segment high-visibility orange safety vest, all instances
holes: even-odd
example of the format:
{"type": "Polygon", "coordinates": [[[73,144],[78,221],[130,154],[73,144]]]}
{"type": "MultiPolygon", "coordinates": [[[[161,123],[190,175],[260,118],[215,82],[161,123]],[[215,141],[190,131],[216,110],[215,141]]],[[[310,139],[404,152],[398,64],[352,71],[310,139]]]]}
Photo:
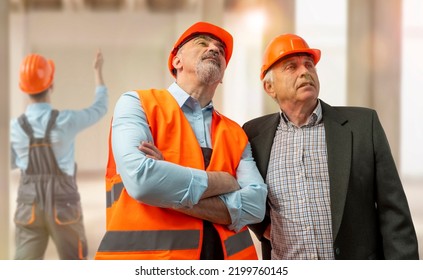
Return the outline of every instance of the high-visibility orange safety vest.
{"type": "MultiPolygon", "coordinates": [[[[107,229],[94,259],[183,259],[194,260],[199,259],[203,240],[203,220],[186,215],[169,208],[153,207],[137,201],[129,196],[116,169],[109,136],[109,156],[106,177],[107,207],[106,213],[107,221],[106,225],[107,229]]],[[[147,117],[155,144],[162,153],[166,161],[172,162],[184,166],[205,170],[202,152],[195,135],[190,125],[176,101],[167,90],[152,90],[138,91],[142,105],[147,117]]],[[[213,149],[208,171],[225,171],[235,176],[237,167],[248,140],[241,127],[229,119],[213,111],[211,134],[213,149]]],[[[256,251],[248,229],[245,227],[237,233],[222,225],[213,224],[220,237],[225,259],[257,259],[256,251]]]]}

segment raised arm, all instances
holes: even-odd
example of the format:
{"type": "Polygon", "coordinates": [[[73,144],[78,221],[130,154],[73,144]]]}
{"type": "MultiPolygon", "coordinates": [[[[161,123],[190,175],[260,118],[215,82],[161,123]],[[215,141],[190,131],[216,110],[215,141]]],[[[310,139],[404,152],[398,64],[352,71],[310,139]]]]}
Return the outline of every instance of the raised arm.
{"type": "Polygon", "coordinates": [[[102,69],[104,61],[102,53],[100,49],[98,49],[96,55],[93,65],[95,76],[95,82],[96,86],[100,86],[105,85],[103,77],[102,69]]]}

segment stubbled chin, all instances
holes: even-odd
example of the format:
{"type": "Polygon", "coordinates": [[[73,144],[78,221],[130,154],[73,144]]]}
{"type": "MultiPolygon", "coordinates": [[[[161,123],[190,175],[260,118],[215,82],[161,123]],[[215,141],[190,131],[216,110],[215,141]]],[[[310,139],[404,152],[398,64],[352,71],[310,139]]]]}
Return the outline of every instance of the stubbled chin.
{"type": "Polygon", "coordinates": [[[315,88],[313,87],[302,87],[297,90],[298,93],[303,94],[310,94],[314,95],[318,93],[317,92],[315,88]]]}
{"type": "Polygon", "coordinates": [[[297,97],[301,97],[301,99],[306,99],[308,100],[313,99],[317,99],[318,95],[317,91],[313,88],[314,89],[306,90],[298,90],[297,93],[297,97]]]}

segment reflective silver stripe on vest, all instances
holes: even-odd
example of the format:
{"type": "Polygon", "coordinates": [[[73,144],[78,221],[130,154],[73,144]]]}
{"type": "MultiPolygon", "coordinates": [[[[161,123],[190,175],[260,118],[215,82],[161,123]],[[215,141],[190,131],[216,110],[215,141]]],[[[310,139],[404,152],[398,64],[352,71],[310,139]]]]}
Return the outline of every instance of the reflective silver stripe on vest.
{"type": "Polygon", "coordinates": [[[226,239],[224,243],[226,248],[228,257],[229,257],[249,247],[254,245],[254,244],[248,229],[244,231],[240,232],[226,239]]]}
{"type": "Polygon", "coordinates": [[[162,250],[176,250],[195,249],[199,248],[200,232],[199,230],[159,230],[155,231],[107,231],[103,239],[100,244],[98,251],[103,252],[126,252],[139,251],[162,250]]]}
{"type": "Polygon", "coordinates": [[[123,183],[121,182],[113,185],[111,190],[106,192],[106,206],[107,208],[111,207],[114,202],[118,200],[122,191],[124,187],[123,183]]]}

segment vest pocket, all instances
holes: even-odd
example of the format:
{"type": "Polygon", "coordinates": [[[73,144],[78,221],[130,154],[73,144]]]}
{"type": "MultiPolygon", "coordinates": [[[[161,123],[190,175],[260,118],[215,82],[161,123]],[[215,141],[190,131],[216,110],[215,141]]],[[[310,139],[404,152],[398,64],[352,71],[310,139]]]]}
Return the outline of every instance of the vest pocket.
{"type": "Polygon", "coordinates": [[[64,225],[71,224],[78,222],[81,218],[82,210],[79,193],[74,193],[74,194],[63,196],[56,196],[55,199],[54,214],[55,222],[60,225],[64,225]]]}
{"type": "Polygon", "coordinates": [[[27,186],[19,188],[17,200],[17,206],[14,218],[14,222],[19,225],[28,225],[32,224],[35,220],[35,203],[36,197],[35,190],[35,186],[31,185],[27,185],[27,186]]]}

